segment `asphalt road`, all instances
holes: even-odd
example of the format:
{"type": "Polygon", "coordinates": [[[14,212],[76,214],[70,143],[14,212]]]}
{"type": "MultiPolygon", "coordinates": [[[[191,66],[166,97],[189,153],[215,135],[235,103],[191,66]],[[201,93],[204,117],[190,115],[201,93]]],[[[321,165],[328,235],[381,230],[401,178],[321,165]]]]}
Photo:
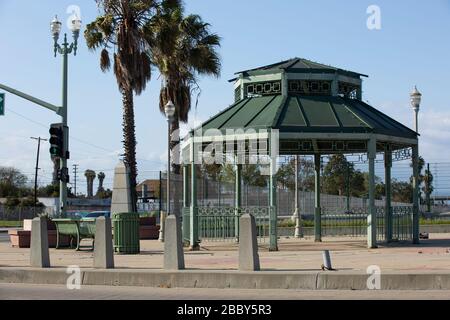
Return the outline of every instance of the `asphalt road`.
{"type": "Polygon", "coordinates": [[[47,285],[5,284],[0,284],[0,300],[27,300],[31,299],[36,300],[117,300],[121,299],[128,300],[251,300],[255,299],[262,300],[305,300],[310,299],[319,300],[340,299],[351,300],[372,299],[389,300],[409,299],[450,300],[450,291],[308,291],[286,290],[243,290],[221,289],[176,289],[154,288],[128,287],[84,286],[79,290],[68,290],[65,286],[47,285]]]}

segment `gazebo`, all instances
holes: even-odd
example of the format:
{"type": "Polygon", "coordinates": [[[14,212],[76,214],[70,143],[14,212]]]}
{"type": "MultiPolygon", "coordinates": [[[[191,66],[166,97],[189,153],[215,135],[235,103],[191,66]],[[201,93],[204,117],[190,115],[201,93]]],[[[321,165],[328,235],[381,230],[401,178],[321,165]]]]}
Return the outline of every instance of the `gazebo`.
{"type": "MultiPolygon", "coordinates": [[[[275,178],[277,156],[290,155],[310,155],[314,156],[315,178],[315,204],[314,219],[315,241],[321,241],[320,155],[345,154],[366,154],[369,174],[368,210],[367,215],[367,248],[377,248],[377,221],[382,221],[384,241],[390,242],[395,231],[392,227],[393,209],[391,205],[391,171],[393,154],[407,150],[413,161],[413,206],[410,214],[411,224],[410,236],[414,244],[419,242],[418,134],[414,131],[362,101],[362,79],[365,75],[299,58],[295,58],[259,68],[237,72],[234,79],[235,103],[194,130],[184,139],[182,148],[184,184],[183,201],[183,234],[193,250],[198,249],[199,241],[199,214],[215,215],[228,214],[234,222],[232,233],[238,238],[238,217],[243,213],[268,215],[269,250],[278,251],[277,222],[277,185],[275,178]],[[215,160],[234,161],[236,182],[235,206],[231,208],[202,208],[197,205],[196,166],[204,161],[206,153],[215,160]],[[269,208],[244,208],[241,203],[241,168],[244,161],[251,161],[252,157],[265,158],[269,177],[269,208]],[[375,160],[378,154],[383,154],[385,171],[385,199],[383,207],[375,207],[375,160]]],[[[229,227],[229,223],[222,224],[221,228],[229,227]]]]}

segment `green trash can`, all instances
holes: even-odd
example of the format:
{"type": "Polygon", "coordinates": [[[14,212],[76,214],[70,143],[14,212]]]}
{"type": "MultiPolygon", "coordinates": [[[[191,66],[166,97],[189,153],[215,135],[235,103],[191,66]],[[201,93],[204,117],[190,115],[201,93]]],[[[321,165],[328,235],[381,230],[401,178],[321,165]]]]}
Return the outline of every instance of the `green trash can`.
{"type": "Polygon", "coordinates": [[[140,238],[139,233],[140,219],[139,214],[135,213],[115,213],[112,218],[114,234],[114,252],[120,254],[140,254],[140,238]]]}

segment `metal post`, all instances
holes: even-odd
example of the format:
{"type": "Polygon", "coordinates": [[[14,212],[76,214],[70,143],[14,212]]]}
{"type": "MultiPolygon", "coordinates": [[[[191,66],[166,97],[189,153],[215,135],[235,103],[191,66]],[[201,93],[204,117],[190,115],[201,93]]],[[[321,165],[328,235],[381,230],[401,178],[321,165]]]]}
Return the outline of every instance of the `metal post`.
{"type": "Polygon", "coordinates": [[[430,198],[431,194],[431,186],[430,177],[431,179],[430,165],[431,164],[427,163],[427,173],[426,190],[426,198],[427,212],[431,213],[431,202],[430,198]]]}
{"type": "Polygon", "coordinates": [[[172,119],[168,118],[168,145],[168,156],[167,169],[166,188],[167,188],[166,192],[167,198],[166,197],[167,205],[167,216],[170,216],[170,203],[171,199],[170,184],[171,162],[171,137],[170,133],[171,127],[171,123],[172,119]]]}
{"type": "Polygon", "coordinates": [[[74,196],[77,197],[77,188],[78,166],[80,165],[75,164],[73,165],[74,181],[74,196]]]}
{"type": "Polygon", "coordinates": [[[275,173],[276,163],[276,158],[271,156],[270,165],[269,188],[269,204],[270,208],[269,221],[269,251],[278,251],[277,221],[277,186],[275,173]]]}
{"type": "Polygon", "coordinates": [[[164,231],[165,223],[164,225],[166,213],[161,209],[163,209],[163,205],[162,184],[162,173],[163,172],[159,171],[159,210],[160,214],[159,216],[160,218],[159,225],[160,223],[159,236],[158,240],[161,242],[164,242],[164,231]]]}
{"type": "Polygon", "coordinates": [[[294,190],[295,194],[294,196],[295,202],[295,206],[294,217],[296,225],[295,228],[295,232],[294,237],[297,238],[303,238],[303,235],[301,225],[301,218],[299,206],[300,202],[299,195],[299,174],[300,160],[299,155],[295,155],[295,186],[294,190]]]}
{"type": "Polygon", "coordinates": [[[414,125],[415,123],[414,128],[415,130],[414,131],[418,133],[419,132],[418,129],[418,114],[419,110],[418,108],[414,108],[414,118],[415,118],[414,122],[415,120],[414,125]]]}
{"type": "Polygon", "coordinates": [[[320,154],[315,154],[314,156],[315,178],[315,207],[314,222],[315,238],[315,242],[320,242],[322,241],[321,218],[321,206],[320,201],[321,189],[320,185],[321,163],[321,158],[320,154]]]}
{"type": "Polygon", "coordinates": [[[187,211],[189,203],[188,191],[189,185],[189,170],[188,166],[184,162],[183,167],[183,199],[182,220],[183,224],[182,225],[182,234],[183,242],[189,239],[188,236],[189,226],[190,222],[189,217],[185,215],[186,210],[187,211]]]}
{"type": "Polygon", "coordinates": [[[376,232],[377,224],[376,226],[377,218],[375,204],[375,169],[376,147],[376,141],[374,137],[369,140],[368,147],[369,173],[369,204],[368,221],[367,238],[368,248],[377,248],[377,242],[376,232]]]}
{"type": "Polygon", "coordinates": [[[350,177],[350,163],[348,162],[346,162],[346,210],[348,215],[350,212],[350,182],[351,184],[350,177]]]}
{"type": "Polygon", "coordinates": [[[389,145],[384,155],[385,159],[385,215],[384,219],[385,223],[385,238],[386,242],[391,242],[393,235],[393,216],[391,204],[392,194],[391,182],[392,156],[392,152],[390,149],[389,145]]]}
{"type": "Polygon", "coordinates": [[[194,251],[199,250],[198,225],[198,218],[197,195],[197,182],[196,169],[196,165],[195,158],[196,160],[195,141],[195,136],[193,132],[191,135],[191,151],[190,149],[191,154],[190,159],[191,157],[191,191],[190,196],[191,194],[190,209],[190,250],[194,251]]]}
{"type": "Polygon", "coordinates": [[[413,211],[412,224],[413,226],[412,230],[413,234],[413,244],[419,244],[419,152],[418,145],[412,146],[413,175],[413,179],[412,183],[413,191],[413,211]]]}
{"type": "Polygon", "coordinates": [[[37,154],[36,163],[35,173],[34,190],[34,214],[36,217],[37,194],[37,184],[39,165],[40,147],[41,141],[48,141],[45,139],[40,138],[42,137],[34,138],[36,137],[31,137],[31,139],[39,141],[38,142],[37,154]]]}
{"type": "MultiPolygon", "coordinates": [[[[68,63],[69,45],[67,41],[67,36],[65,33],[62,53],[63,57],[63,75],[62,98],[62,102],[61,115],[63,127],[66,128],[68,124],[68,68],[68,63]]],[[[66,213],[67,209],[66,207],[67,203],[67,184],[65,179],[61,179],[60,184],[60,213],[61,217],[66,217],[66,213]]],[[[62,173],[67,166],[67,160],[65,154],[60,160],[60,169],[62,173]]],[[[64,141],[66,147],[68,141],[64,141]]],[[[65,139],[69,139],[66,136],[65,139]]]]}
{"type": "Polygon", "coordinates": [[[237,242],[239,242],[239,228],[240,212],[242,204],[242,164],[239,164],[239,159],[237,155],[235,158],[235,168],[236,172],[235,181],[235,237],[237,242]]]}
{"type": "Polygon", "coordinates": [[[186,208],[188,207],[189,198],[188,195],[188,189],[189,183],[188,185],[189,179],[188,177],[189,175],[188,167],[185,163],[183,166],[183,207],[186,208]]]}

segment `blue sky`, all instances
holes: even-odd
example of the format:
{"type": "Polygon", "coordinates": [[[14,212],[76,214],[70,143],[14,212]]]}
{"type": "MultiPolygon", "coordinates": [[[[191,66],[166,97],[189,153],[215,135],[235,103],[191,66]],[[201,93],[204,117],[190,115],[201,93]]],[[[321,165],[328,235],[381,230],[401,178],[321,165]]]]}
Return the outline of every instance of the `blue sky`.
{"type": "MultiPolygon", "coordinates": [[[[187,0],[187,12],[200,14],[223,39],[220,53],[223,60],[222,76],[218,78],[202,78],[200,84],[202,91],[197,111],[190,115],[199,122],[207,119],[233,102],[233,87],[228,81],[236,71],[271,63],[298,56],[370,75],[364,82],[364,100],[408,126],[412,126],[412,113],[409,103],[409,93],[416,83],[423,96],[420,124],[421,139],[421,153],[429,162],[449,161],[450,122],[448,78],[450,73],[450,0],[419,1],[355,0],[344,1],[258,0],[232,1],[187,0]],[[381,30],[370,30],[366,27],[367,7],[373,4],[380,6],[382,23],[381,30]]],[[[56,12],[64,22],[67,18],[66,9],[71,5],[79,5],[84,25],[93,20],[98,12],[94,0],[43,0],[37,1],[15,0],[0,0],[0,82],[56,104],[61,104],[61,58],[52,56],[52,41],[48,24],[56,12]]],[[[122,119],[121,100],[112,73],[103,74],[98,67],[99,55],[88,51],[81,37],[78,56],[70,58],[69,121],[72,136],[70,165],[77,163],[82,171],[89,169],[106,171],[108,187],[112,180],[112,170],[121,152],[121,123],[122,119]]],[[[48,137],[48,124],[59,121],[57,115],[7,93],[6,117],[0,117],[0,165],[16,166],[32,177],[35,162],[36,143],[29,136],[48,137]]],[[[166,122],[157,109],[160,81],[155,72],[146,92],[135,100],[138,162],[141,180],[151,177],[164,166],[166,122]]],[[[41,184],[49,182],[51,175],[51,164],[48,154],[48,145],[44,145],[41,160],[41,184]]]]}

